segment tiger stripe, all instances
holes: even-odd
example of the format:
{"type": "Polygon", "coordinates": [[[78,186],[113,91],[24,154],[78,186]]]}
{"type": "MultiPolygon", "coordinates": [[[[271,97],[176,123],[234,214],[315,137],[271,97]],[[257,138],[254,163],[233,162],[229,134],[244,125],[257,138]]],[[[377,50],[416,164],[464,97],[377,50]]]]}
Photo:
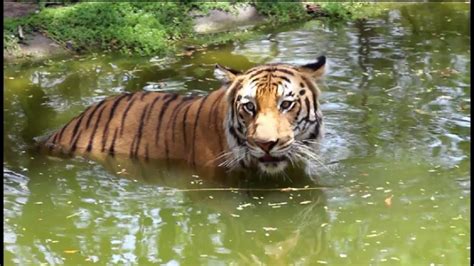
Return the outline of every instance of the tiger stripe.
{"type": "Polygon", "coordinates": [[[90,124],[91,121],[96,111],[104,104],[105,104],[105,102],[107,101],[103,100],[98,103],[98,104],[94,106],[92,111],[89,116],[86,124],[86,128],[89,128],[90,124]]]}
{"type": "Polygon", "coordinates": [[[163,99],[164,100],[158,116],[158,121],[155,134],[155,145],[158,145],[160,133],[162,133],[160,131],[162,123],[163,117],[165,114],[171,101],[175,100],[178,96],[177,94],[168,94],[164,96],[163,99]]]}
{"type": "Polygon", "coordinates": [[[187,141],[186,134],[187,130],[186,129],[186,125],[188,113],[192,104],[186,106],[186,111],[184,113],[182,123],[182,132],[181,130],[183,137],[183,142],[185,147],[187,147],[187,141]]]}
{"type": "MultiPolygon", "coordinates": [[[[175,100],[178,101],[171,114],[164,133],[166,135],[167,131],[168,133],[170,128],[174,123],[176,118],[176,116],[182,105],[185,102],[183,97],[180,97],[175,100]]],[[[168,138],[165,138],[165,158],[168,159],[169,157],[169,155],[168,138]]],[[[173,136],[172,132],[171,133],[173,136]]]]}
{"type": "Polygon", "coordinates": [[[115,154],[115,143],[117,138],[118,128],[116,128],[114,132],[114,133],[111,144],[110,145],[108,151],[109,155],[111,155],[113,157],[115,154]]]}
{"type": "Polygon", "coordinates": [[[192,147],[191,151],[192,165],[195,166],[195,154],[196,144],[195,146],[196,140],[196,135],[197,127],[201,111],[204,104],[207,99],[208,99],[209,95],[206,95],[206,96],[202,98],[200,104],[199,104],[195,120],[193,130],[192,147]]]}
{"type": "Polygon", "coordinates": [[[94,128],[91,135],[89,139],[88,145],[86,151],[89,152],[92,150],[94,138],[97,131],[100,120],[103,112],[106,107],[107,106],[102,106],[102,107],[98,114],[98,117],[95,123],[94,128]]]}
{"type": "Polygon", "coordinates": [[[127,105],[126,109],[125,110],[122,115],[120,127],[120,136],[124,135],[123,134],[124,127],[126,118],[128,114],[128,113],[132,107],[135,102],[136,99],[134,97],[127,105]]]}
{"type": "Polygon", "coordinates": [[[134,157],[137,158],[138,156],[138,151],[140,147],[140,143],[142,138],[143,130],[143,128],[145,124],[145,116],[147,113],[149,106],[149,104],[147,104],[143,109],[141,116],[139,121],[140,121],[138,129],[131,146],[130,149],[130,157],[134,157]]]}
{"type": "Polygon", "coordinates": [[[109,127],[110,123],[111,122],[115,112],[122,99],[123,99],[128,96],[128,94],[124,94],[114,99],[116,100],[112,103],[112,107],[109,113],[109,116],[107,121],[104,127],[102,135],[103,135],[102,140],[102,147],[101,151],[104,152],[107,140],[109,127]]]}

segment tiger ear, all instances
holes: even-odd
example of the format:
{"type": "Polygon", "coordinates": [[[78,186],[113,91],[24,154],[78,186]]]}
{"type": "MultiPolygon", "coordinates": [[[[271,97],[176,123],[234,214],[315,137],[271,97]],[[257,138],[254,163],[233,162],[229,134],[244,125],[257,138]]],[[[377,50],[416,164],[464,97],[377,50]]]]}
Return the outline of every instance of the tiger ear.
{"type": "Polygon", "coordinates": [[[224,67],[216,63],[214,71],[214,76],[220,81],[224,84],[232,83],[236,78],[237,76],[241,74],[241,72],[236,70],[231,69],[226,67],[224,67]]]}
{"type": "Polygon", "coordinates": [[[321,78],[324,75],[326,66],[326,58],[325,56],[322,56],[318,57],[316,62],[304,65],[299,68],[302,70],[302,71],[307,73],[317,80],[321,78]]]}

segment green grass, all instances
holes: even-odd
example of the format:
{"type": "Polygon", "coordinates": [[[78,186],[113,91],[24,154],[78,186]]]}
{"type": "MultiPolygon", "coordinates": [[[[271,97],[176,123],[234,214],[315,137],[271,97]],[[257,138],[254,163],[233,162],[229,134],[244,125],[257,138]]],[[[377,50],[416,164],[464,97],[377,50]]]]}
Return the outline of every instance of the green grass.
{"type": "Polygon", "coordinates": [[[310,17],[306,12],[303,6],[297,1],[290,2],[288,1],[274,1],[270,2],[258,1],[253,1],[253,4],[259,13],[268,17],[271,22],[281,23],[285,23],[290,21],[297,20],[309,19],[310,17]]]}
{"type": "MultiPolygon", "coordinates": [[[[116,3],[98,2],[83,2],[58,8],[44,8],[37,14],[18,19],[4,19],[4,51],[13,50],[17,47],[18,40],[16,36],[18,25],[22,25],[25,32],[34,30],[42,32],[60,44],[72,46],[74,50],[81,52],[90,51],[120,51],[127,54],[148,55],[161,55],[175,51],[179,40],[197,38],[193,31],[192,19],[189,15],[190,11],[196,10],[205,13],[212,9],[218,9],[231,12],[235,11],[235,7],[241,4],[250,3],[254,5],[259,13],[268,17],[271,24],[284,23],[299,20],[306,20],[312,17],[306,13],[303,5],[292,2],[285,2],[237,1],[232,3],[228,2],[204,2],[193,0],[183,0],[174,2],[120,2],[116,3]]],[[[320,3],[322,9],[325,14],[338,19],[353,19],[361,17],[368,10],[369,4],[349,3],[320,3]]],[[[207,39],[212,43],[235,39],[235,36],[228,34],[219,34],[207,39]]]]}

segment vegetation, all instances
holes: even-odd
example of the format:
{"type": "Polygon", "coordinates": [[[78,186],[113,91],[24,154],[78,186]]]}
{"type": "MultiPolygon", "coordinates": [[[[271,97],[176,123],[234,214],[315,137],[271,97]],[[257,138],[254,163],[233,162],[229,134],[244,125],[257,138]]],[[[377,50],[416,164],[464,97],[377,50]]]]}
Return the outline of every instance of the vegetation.
{"type": "MultiPolygon", "coordinates": [[[[17,32],[18,26],[21,25],[25,33],[34,30],[44,33],[49,37],[62,45],[78,51],[94,50],[109,51],[120,51],[124,53],[129,53],[145,55],[166,53],[174,50],[177,40],[194,38],[192,20],[189,14],[195,10],[205,13],[212,9],[218,9],[233,12],[236,6],[245,3],[250,3],[254,5],[259,13],[268,17],[272,24],[312,18],[303,5],[292,2],[263,2],[259,1],[215,2],[203,2],[192,0],[182,0],[175,2],[122,2],[118,3],[96,2],[84,2],[73,4],[58,8],[42,8],[40,12],[23,18],[15,19],[4,19],[4,50],[9,51],[14,50],[18,44],[17,32]]],[[[362,17],[359,11],[367,10],[367,3],[315,3],[320,10],[319,14],[339,19],[353,19],[362,17]]],[[[210,43],[214,39],[219,42],[232,39],[227,36],[207,38],[210,43]]]]}
{"type": "Polygon", "coordinates": [[[386,3],[362,2],[351,2],[322,2],[318,4],[321,6],[321,12],[326,16],[334,19],[351,20],[365,19],[371,17],[378,15],[390,5],[386,3]]]}
{"type": "Polygon", "coordinates": [[[254,1],[253,4],[259,13],[266,16],[273,22],[278,22],[283,23],[288,22],[294,20],[299,20],[306,19],[310,18],[305,9],[303,5],[299,4],[297,5],[293,2],[283,1],[271,2],[273,1],[268,2],[262,1],[254,1]]]}

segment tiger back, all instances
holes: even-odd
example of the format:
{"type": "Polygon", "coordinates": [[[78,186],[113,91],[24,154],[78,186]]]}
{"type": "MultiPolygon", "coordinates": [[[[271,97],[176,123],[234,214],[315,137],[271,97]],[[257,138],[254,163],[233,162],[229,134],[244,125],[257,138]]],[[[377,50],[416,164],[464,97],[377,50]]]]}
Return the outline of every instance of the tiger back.
{"type": "Polygon", "coordinates": [[[203,165],[213,159],[215,154],[227,149],[222,122],[225,114],[226,104],[223,100],[224,90],[222,89],[213,92],[204,97],[185,96],[171,93],[151,92],[138,92],[111,97],[91,106],[49,137],[44,144],[52,154],[87,155],[96,158],[101,158],[106,156],[127,155],[131,158],[158,159],[183,159],[194,165],[203,165]],[[213,132],[215,136],[208,141],[209,132],[213,132]],[[196,149],[200,149],[197,155],[196,149]]]}

